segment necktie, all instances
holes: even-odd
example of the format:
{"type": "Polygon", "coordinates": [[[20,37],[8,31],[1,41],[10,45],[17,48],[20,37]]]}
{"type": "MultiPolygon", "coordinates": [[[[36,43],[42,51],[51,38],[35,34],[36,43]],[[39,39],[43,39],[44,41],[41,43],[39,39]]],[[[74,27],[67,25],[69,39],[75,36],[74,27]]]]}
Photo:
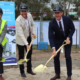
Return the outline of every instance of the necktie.
{"type": "Polygon", "coordinates": [[[59,21],[60,30],[63,36],[65,36],[61,23],[61,21],[59,21]]]}
{"type": "Polygon", "coordinates": [[[61,21],[59,21],[60,30],[63,31],[61,23],[61,21]]]}

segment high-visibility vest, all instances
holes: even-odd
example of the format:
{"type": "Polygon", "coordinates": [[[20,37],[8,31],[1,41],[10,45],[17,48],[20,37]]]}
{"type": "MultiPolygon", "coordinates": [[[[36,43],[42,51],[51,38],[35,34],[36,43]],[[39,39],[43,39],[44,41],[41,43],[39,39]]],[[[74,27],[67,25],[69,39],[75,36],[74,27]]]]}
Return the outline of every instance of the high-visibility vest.
{"type": "MultiPolygon", "coordinates": [[[[0,34],[0,36],[4,28],[5,24],[6,22],[7,24],[7,21],[3,19],[0,20],[2,20],[1,25],[0,34]]],[[[5,45],[8,41],[6,37],[4,37],[3,41],[1,43],[2,46],[6,46],[5,45]]]]}

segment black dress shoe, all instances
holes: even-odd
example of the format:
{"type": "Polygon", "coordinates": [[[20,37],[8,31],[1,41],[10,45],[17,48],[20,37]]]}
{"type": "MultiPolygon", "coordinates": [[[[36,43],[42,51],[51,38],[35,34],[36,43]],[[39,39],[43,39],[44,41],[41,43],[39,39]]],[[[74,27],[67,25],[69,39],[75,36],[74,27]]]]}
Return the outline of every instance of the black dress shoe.
{"type": "Polygon", "coordinates": [[[53,80],[60,79],[60,75],[58,74],[57,74],[52,78],[49,80],[53,80]]]}
{"type": "Polygon", "coordinates": [[[5,79],[1,76],[3,75],[0,75],[0,80],[4,80],[5,79]]]}
{"type": "Polygon", "coordinates": [[[21,73],[21,77],[27,78],[26,77],[25,73],[21,73]]]}
{"type": "Polygon", "coordinates": [[[36,73],[35,73],[31,70],[32,71],[28,71],[26,72],[32,75],[36,75],[36,73]]]}
{"type": "Polygon", "coordinates": [[[71,77],[69,77],[65,80],[71,80],[71,77]]]}

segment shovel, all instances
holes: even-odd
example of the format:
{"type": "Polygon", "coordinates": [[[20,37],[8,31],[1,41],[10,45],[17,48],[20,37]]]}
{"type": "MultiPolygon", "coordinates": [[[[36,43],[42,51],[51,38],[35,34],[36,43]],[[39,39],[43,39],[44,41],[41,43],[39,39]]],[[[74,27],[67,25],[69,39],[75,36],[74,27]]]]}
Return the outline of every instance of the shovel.
{"type": "MultiPolygon", "coordinates": [[[[24,59],[20,59],[18,62],[19,65],[21,65],[29,61],[30,60],[25,58],[27,57],[29,51],[28,49],[25,55],[24,59]]],[[[33,38],[30,44],[30,48],[32,44],[32,43],[34,39],[35,38],[33,38]]]]}
{"type": "Polygon", "coordinates": [[[1,57],[0,58],[0,62],[5,62],[7,60],[5,58],[1,57]]]}
{"type": "MultiPolygon", "coordinates": [[[[53,59],[54,55],[52,55],[48,61],[47,61],[45,65],[41,64],[34,69],[34,72],[42,72],[46,70],[47,68],[48,70],[47,64],[53,59]]],[[[61,49],[61,48],[65,46],[66,45],[67,45],[64,41],[63,44],[56,52],[56,55],[61,49]]]]}

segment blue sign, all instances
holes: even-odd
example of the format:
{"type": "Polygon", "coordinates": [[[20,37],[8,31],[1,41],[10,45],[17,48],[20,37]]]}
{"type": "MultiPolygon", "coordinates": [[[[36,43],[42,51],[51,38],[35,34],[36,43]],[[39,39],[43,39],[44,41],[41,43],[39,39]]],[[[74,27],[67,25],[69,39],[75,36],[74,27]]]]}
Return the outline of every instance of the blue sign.
{"type": "Polygon", "coordinates": [[[3,12],[2,20],[3,19],[4,19],[8,22],[7,23],[8,28],[15,27],[15,3],[13,2],[0,2],[0,8],[2,8],[3,12]]]}
{"type": "Polygon", "coordinates": [[[16,47],[15,36],[16,32],[15,27],[15,3],[13,2],[0,2],[0,8],[2,8],[3,12],[2,20],[3,19],[7,21],[7,29],[6,38],[8,39],[8,43],[6,43],[6,46],[4,50],[3,51],[3,57],[7,60],[2,64],[7,65],[16,65],[17,64],[16,55],[16,47]]]}

